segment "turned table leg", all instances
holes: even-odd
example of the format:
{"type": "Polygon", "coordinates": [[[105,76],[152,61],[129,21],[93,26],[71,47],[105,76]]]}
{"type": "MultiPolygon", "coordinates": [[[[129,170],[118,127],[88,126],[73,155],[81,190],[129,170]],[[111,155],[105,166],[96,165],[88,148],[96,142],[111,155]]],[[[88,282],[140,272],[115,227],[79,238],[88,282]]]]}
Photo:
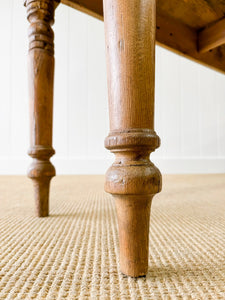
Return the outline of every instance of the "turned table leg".
{"type": "Polygon", "coordinates": [[[161,190],[161,174],[149,159],[150,154],[159,146],[160,141],[154,130],[154,89],[155,67],[155,39],[156,17],[156,0],[104,0],[104,12],[108,79],[110,122],[110,132],[105,141],[105,147],[115,154],[115,161],[106,174],[105,190],[113,195],[115,199],[118,219],[120,247],[120,266],[122,273],[135,277],[146,275],[148,268],[149,224],[151,203],[153,196],[161,190]]]}
{"type": "Polygon", "coordinates": [[[51,179],[55,174],[55,167],[50,163],[50,158],[55,152],[52,146],[52,126],[53,104],[53,92],[54,70],[54,34],[51,26],[54,22],[54,18],[55,4],[53,0],[27,0],[25,3],[27,10],[28,19],[30,23],[29,32],[29,53],[28,57],[30,113],[30,123],[31,129],[30,142],[31,146],[28,154],[34,159],[28,171],[28,176],[34,181],[35,192],[36,212],[39,217],[43,217],[48,216],[49,207],[49,188],[51,179]]]}

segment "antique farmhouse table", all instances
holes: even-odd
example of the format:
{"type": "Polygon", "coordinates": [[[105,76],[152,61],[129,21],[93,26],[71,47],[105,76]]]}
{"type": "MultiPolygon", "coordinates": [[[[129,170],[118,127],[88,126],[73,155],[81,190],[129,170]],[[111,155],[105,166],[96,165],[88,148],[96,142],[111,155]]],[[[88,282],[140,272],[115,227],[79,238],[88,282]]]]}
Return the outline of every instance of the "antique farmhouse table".
{"type": "MultiPolygon", "coordinates": [[[[65,4],[103,20],[103,9],[104,14],[110,121],[110,132],[105,141],[105,147],[115,154],[115,161],[106,174],[105,190],[113,195],[115,199],[119,226],[120,254],[120,267],[123,274],[135,277],[146,275],[148,268],[148,253],[150,208],[153,196],[161,190],[161,176],[160,172],[149,159],[150,154],[159,146],[160,140],[154,130],[154,92],[155,70],[155,40],[161,45],[189,58],[222,72],[225,72],[225,0],[103,0],[74,0],[61,0],[65,4]]],[[[55,174],[54,166],[50,163],[50,158],[54,153],[52,146],[52,122],[54,67],[54,34],[51,27],[54,21],[54,12],[60,1],[48,0],[26,0],[27,14],[30,23],[29,32],[29,93],[30,103],[31,147],[28,154],[34,159],[27,175],[34,181],[37,216],[44,217],[48,215],[49,187],[51,179],[55,174]]]]}

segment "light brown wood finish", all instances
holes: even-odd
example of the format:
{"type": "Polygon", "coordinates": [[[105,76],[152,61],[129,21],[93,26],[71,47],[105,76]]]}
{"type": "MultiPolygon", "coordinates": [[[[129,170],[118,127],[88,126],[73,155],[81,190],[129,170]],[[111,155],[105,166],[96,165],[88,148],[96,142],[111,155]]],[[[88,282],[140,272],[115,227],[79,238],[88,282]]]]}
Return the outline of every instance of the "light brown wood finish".
{"type": "MultiPolygon", "coordinates": [[[[159,45],[175,52],[181,55],[204,65],[224,73],[225,71],[225,45],[220,46],[212,51],[204,53],[200,53],[198,50],[198,32],[209,24],[221,19],[225,13],[225,5],[222,1],[218,3],[218,0],[207,0],[209,1],[201,0],[196,1],[194,0],[187,1],[181,0],[173,0],[167,1],[161,0],[157,0],[157,17],[156,21],[157,25],[156,41],[159,45]]],[[[97,18],[103,20],[103,15],[102,0],[62,0],[63,3],[97,18]]]]}
{"type": "MultiPolygon", "coordinates": [[[[159,16],[170,19],[176,20],[180,23],[184,24],[193,29],[199,30],[207,25],[220,19],[225,15],[225,2],[222,0],[171,0],[167,1],[163,0],[156,0],[157,8],[157,17],[159,16]]],[[[86,12],[94,16],[97,14],[101,19],[103,15],[103,5],[102,0],[62,0],[62,3],[81,10],[86,12]]]]}
{"type": "Polygon", "coordinates": [[[80,11],[87,14],[92,16],[98,19],[103,20],[103,4],[102,0],[62,0],[62,3],[80,11]]]}
{"type": "Polygon", "coordinates": [[[206,52],[202,53],[198,51],[198,31],[188,26],[173,19],[157,16],[157,26],[156,37],[159,45],[180,55],[188,58],[203,65],[207,66],[211,68],[224,73],[225,71],[225,45],[206,52]]]}
{"type": "Polygon", "coordinates": [[[55,169],[49,159],[55,152],[52,146],[52,126],[53,104],[53,92],[54,70],[54,34],[51,26],[54,22],[54,12],[56,4],[53,0],[43,0],[39,1],[33,0],[27,0],[25,3],[27,10],[28,19],[30,23],[29,32],[29,49],[28,62],[30,110],[30,120],[31,130],[29,155],[34,159],[29,169],[28,176],[34,181],[35,192],[36,212],[39,217],[43,217],[48,216],[49,210],[49,188],[50,182],[55,173],[55,169]]]}
{"type": "Polygon", "coordinates": [[[177,20],[179,22],[193,29],[197,30],[204,27],[209,23],[211,23],[219,19],[223,16],[223,12],[221,9],[217,10],[218,2],[221,0],[167,0],[169,1],[161,0],[157,0],[157,14],[161,16],[165,16],[171,19],[177,20]]]}
{"type": "Polygon", "coordinates": [[[225,18],[224,18],[219,21],[208,26],[199,32],[198,38],[199,42],[199,51],[202,52],[206,52],[217,47],[222,45],[225,44],[225,18]]]}
{"type": "Polygon", "coordinates": [[[149,217],[152,197],[161,190],[161,175],[159,171],[149,160],[149,156],[159,145],[159,138],[154,131],[154,93],[155,71],[155,25],[156,19],[155,0],[144,1],[136,0],[104,0],[105,30],[109,100],[110,122],[110,132],[105,141],[105,147],[115,154],[115,162],[109,169],[106,175],[105,190],[115,196],[119,227],[120,249],[120,264],[121,270],[124,274],[135,277],[146,275],[148,268],[149,217]]]}

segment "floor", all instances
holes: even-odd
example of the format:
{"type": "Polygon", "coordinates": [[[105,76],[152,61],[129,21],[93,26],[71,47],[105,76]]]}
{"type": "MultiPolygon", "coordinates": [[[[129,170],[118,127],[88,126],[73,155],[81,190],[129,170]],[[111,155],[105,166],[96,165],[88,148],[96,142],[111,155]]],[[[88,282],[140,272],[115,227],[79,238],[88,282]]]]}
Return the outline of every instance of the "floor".
{"type": "Polygon", "coordinates": [[[0,176],[0,299],[136,299],[225,299],[225,174],[219,175],[169,175],[163,177],[163,191],[153,199],[150,233],[150,241],[149,272],[145,278],[134,279],[123,276],[119,270],[119,250],[116,217],[114,203],[110,196],[103,192],[104,176],[59,176],[53,179],[50,210],[50,217],[41,219],[34,217],[34,207],[31,181],[22,176],[0,176]]]}

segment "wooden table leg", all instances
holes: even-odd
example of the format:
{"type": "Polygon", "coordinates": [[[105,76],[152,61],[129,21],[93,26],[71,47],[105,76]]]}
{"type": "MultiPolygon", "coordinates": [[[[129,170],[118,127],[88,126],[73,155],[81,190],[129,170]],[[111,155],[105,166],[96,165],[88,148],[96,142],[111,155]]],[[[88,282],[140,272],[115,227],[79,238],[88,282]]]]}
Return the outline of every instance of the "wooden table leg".
{"type": "Polygon", "coordinates": [[[105,190],[113,195],[116,201],[116,205],[119,228],[120,252],[120,266],[122,273],[134,277],[146,275],[148,268],[149,224],[151,201],[153,196],[161,190],[161,175],[159,171],[149,160],[150,153],[154,151],[159,145],[160,141],[154,130],[154,100],[155,54],[156,0],[104,0],[104,12],[106,43],[110,120],[110,132],[105,141],[105,146],[115,154],[115,162],[109,169],[106,175],[105,190]]]}
{"type": "Polygon", "coordinates": [[[52,126],[53,104],[53,92],[54,70],[54,34],[51,26],[54,22],[54,18],[55,4],[53,0],[27,0],[25,3],[27,10],[28,19],[30,23],[29,32],[29,54],[28,58],[29,80],[30,117],[31,134],[30,139],[31,147],[28,154],[34,159],[28,172],[28,176],[33,179],[35,190],[36,213],[40,217],[48,216],[49,204],[49,190],[50,182],[55,173],[55,167],[50,163],[50,158],[55,152],[52,146],[52,126]]]}

